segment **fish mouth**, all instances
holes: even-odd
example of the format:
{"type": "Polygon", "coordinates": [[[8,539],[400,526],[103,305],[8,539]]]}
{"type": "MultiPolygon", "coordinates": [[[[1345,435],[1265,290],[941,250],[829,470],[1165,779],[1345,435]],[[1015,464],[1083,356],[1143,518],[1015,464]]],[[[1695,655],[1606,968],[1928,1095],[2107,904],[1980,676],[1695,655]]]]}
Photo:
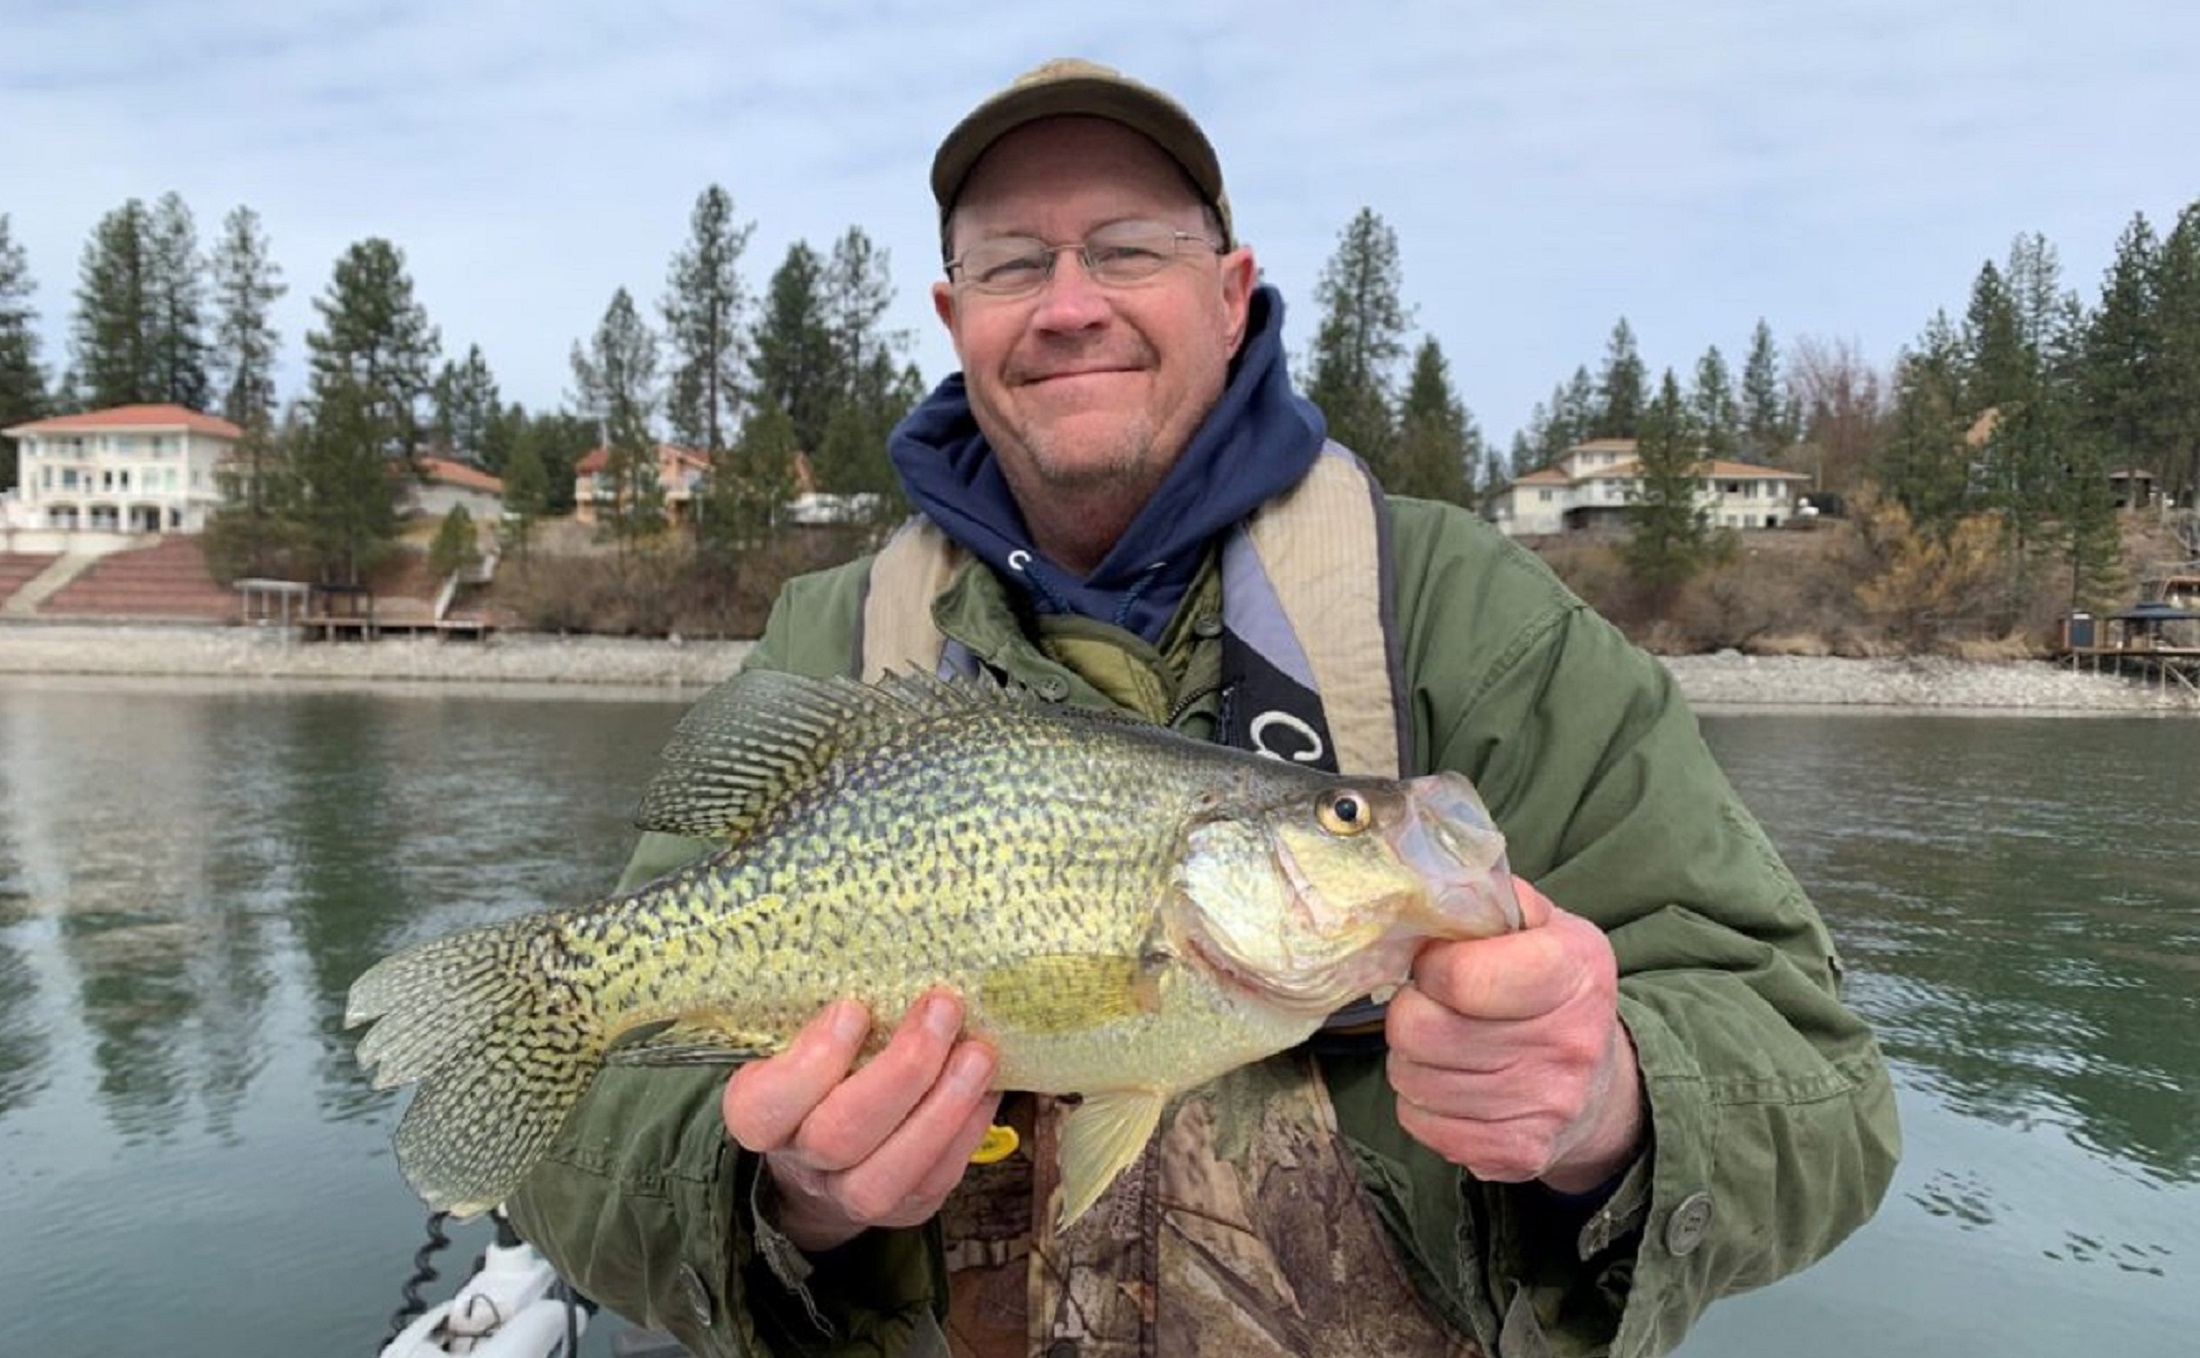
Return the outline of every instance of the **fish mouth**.
{"type": "Polygon", "coordinates": [[[1394,854],[1431,886],[1427,894],[1404,914],[1406,919],[1434,937],[1471,938],[1518,931],[1525,925],[1507,859],[1505,840],[1471,785],[1461,775],[1443,773],[1411,779],[1407,814],[1383,832],[1394,854]]]}

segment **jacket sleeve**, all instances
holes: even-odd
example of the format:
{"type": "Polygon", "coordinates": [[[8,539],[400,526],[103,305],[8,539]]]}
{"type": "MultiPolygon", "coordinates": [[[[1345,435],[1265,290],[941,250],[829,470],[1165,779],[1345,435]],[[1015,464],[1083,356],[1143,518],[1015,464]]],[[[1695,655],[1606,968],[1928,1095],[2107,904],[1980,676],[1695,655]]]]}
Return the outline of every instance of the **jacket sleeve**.
{"type": "MultiPolygon", "coordinates": [[[[817,1353],[900,1353],[919,1335],[935,1333],[945,1294],[931,1232],[872,1231],[836,1251],[812,1257],[772,1255],[760,1226],[760,1161],[727,1138],[720,1111],[725,1070],[606,1069],[507,1208],[516,1228],[581,1292],[631,1320],[669,1331],[699,1358],[817,1353]]],[[[857,587],[843,572],[797,583],[782,594],[746,666],[828,673],[845,669],[852,639],[831,620],[854,614],[833,592],[857,587]]],[[[709,850],[703,841],[652,832],[642,836],[619,883],[622,889],[641,884],[709,850]]]]}
{"type": "Polygon", "coordinates": [[[1664,669],[1566,591],[1537,560],[1482,527],[1449,519],[1400,534],[1398,596],[1417,747],[1425,766],[1454,768],[1473,778],[1508,837],[1512,867],[1560,905],[1604,927],[1619,960],[1621,1016],[1638,1051],[1651,1122],[1651,1148],[1609,1203],[1582,1227],[1541,1187],[1488,1185],[1449,1171],[1420,1146],[1393,1147],[1421,1214],[1443,1222],[1453,1201],[1464,1213],[1452,1275],[1473,1313],[1505,1323],[1529,1305],[1555,1353],[1659,1354],[1673,1348],[1712,1300],[1776,1280],[1820,1258],[1872,1215],[1891,1178],[1900,1143],[1890,1079],[1870,1028],[1839,999],[1840,963],[1823,921],[1712,758],[1685,703],[1664,669]]]}

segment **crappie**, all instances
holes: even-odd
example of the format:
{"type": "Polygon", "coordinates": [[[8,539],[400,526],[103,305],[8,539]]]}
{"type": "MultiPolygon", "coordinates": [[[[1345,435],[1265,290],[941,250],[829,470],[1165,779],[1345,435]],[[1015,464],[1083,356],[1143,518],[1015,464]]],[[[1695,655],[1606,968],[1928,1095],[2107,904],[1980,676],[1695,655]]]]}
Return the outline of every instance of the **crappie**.
{"type": "Polygon", "coordinates": [[[1078,1216],[1142,1150],[1169,1096],[1302,1041],[1347,1001],[1401,983],[1422,940],[1492,935],[1521,927],[1501,838],[1466,779],[1343,777],[1188,739],[1130,717],[1045,706],[991,684],[901,677],[873,686],[755,670],[722,685],[684,717],[636,819],[645,827],[716,840],[724,847],[622,896],[460,932],[383,959],[352,985],[345,1023],[375,1022],[357,1049],[381,1088],[420,1083],[394,1138],[400,1168],[427,1203],[469,1216],[502,1202],[540,1157],[604,1063],[732,1062],[776,1051],[825,1003],[852,995],[887,1022],[936,984],[964,996],[967,1030],[998,1049],[998,1088],[1084,1096],[1064,1122],[1063,1222],[1078,1216]]]}

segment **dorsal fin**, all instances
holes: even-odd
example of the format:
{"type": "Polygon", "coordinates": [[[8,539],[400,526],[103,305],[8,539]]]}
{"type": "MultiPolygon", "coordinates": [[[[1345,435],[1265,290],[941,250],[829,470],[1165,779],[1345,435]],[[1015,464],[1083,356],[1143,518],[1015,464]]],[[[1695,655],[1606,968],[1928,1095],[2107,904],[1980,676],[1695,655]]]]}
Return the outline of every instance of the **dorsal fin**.
{"type": "Polygon", "coordinates": [[[990,678],[950,682],[918,674],[890,674],[873,686],[845,678],[815,679],[778,671],[753,669],[725,681],[700,699],[680,722],[639,805],[635,819],[640,828],[734,843],[746,837],[767,810],[811,783],[830,765],[918,722],[1017,700],[990,678]]]}

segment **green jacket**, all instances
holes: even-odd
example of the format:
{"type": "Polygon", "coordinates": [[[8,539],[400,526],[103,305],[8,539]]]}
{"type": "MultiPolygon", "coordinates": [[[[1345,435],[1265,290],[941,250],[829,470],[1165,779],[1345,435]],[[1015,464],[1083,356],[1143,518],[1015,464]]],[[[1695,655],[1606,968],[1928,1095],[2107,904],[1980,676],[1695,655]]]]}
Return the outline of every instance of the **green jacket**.
{"type": "MultiPolygon", "coordinates": [[[[1509,1314],[1531,1304],[1552,1352],[1651,1355],[1673,1348],[1711,1300],[1779,1279],[1822,1256],[1870,1216],[1890,1180],[1899,1142],[1892,1087],[1870,1029],[1838,1000],[1839,963],[1823,922],[1712,759],[1669,676],[1570,593],[1532,556],[1456,508],[1400,499],[1391,502],[1396,614],[1410,692],[1414,766],[1468,774],[1508,837],[1512,869],[1609,933],[1621,972],[1620,1011],[1636,1046],[1651,1110],[1653,1150],[1589,1222],[1541,1187],[1481,1184],[1399,1130],[1378,1053],[1322,1058],[1341,1129],[1358,1150],[1363,1180],[1428,1301],[1496,1352],[1509,1314]]],[[[751,1203],[758,1163],[727,1140],[719,1114],[722,1073],[608,1070],[510,1208],[516,1224],[582,1291],[630,1317],[673,1330],[696,1354],[898,1354],[922,1308],[943,1308],[943,1270],[932,1231],[875,1231],[815,1261],[804,1299],[784,1286],[760,1252],[751,1203]]],[[[970,566],[934,604],[940,629],[1013,680],[1093,706],[1110,701],[1085,680],[1095,648],[1112,650],[1136,681],[1106,684],[1122,706],[1159,706],[1195,735],[1212,732],[1218,585],[1209,571],[1158,648],[1089,620],[1045,619],[1027,636],[998,579],[970,566]]],[[[849,672],[868,561],[790,582],[748,663],[819,675],[849,672]]],[[[703,850],[695,841],[645,835],[624,881],[644,881],[703,850]]]]}

